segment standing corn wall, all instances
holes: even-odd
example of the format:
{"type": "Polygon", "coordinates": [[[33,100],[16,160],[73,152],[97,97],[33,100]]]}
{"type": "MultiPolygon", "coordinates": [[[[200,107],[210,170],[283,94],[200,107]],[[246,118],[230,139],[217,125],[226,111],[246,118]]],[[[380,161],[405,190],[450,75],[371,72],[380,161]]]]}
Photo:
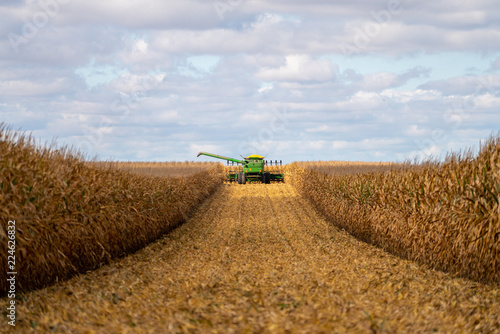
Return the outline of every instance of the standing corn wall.
{"type": "Polygon", "coordinates": [[[444,163],[431,162],[418,165],[400,165],[381,172],[328,174],[299,163],[292,164],[288,169],[288,179],[304,197],[308,198],[335,224],[362,240],[379,246],[393,253],[439,269],[481,281],[500,283],[500,138],[492,138],[482,146],[478,155],[473,157],[472,153],[449,155],[444,163]]]}
{"type": "Polygon", "coordinates": [[[7,241],[7,221],[16,220],[16,263],[18,291],[26,291],[42,287],[56,281],[66,279],[77,273],[97,268],[111,259],[136,251],[182,222],[185,218],[202,200],[210,195],[223,180],[222,166],[218,164],[186,177],[155,177],[129,173],[115,168],[100,168],[83,160],[71,152],[37,148],[25,137],[14,137],[12,133],[0,127],[0,244],[2,248],[0,254],[0,295],[6,295],[7,241]]]}

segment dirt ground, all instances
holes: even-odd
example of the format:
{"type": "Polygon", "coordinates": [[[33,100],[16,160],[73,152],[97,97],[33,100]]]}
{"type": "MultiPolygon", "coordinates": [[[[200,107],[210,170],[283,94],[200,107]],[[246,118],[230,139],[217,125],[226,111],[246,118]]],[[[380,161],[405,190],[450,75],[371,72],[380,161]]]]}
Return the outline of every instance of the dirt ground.
{"type": "MultiPolygon", "coordinates": [[[[194,213],[186,223],[141,251],[96,270],[45,289],[21,295],[17,303],[17,319],[15,331],[7,325],[5,310],[0,332],[109,333],[298,333],[458,332],[500,332],[500,287],[485,285],[436,271],[399,258],[357,240],[328,222],[288,184],[261,184],[233,185],[225,184],[194,213]]],[[[1,309],[6,310],[8,300],[4,298],[0,302],[1,309]]]]}

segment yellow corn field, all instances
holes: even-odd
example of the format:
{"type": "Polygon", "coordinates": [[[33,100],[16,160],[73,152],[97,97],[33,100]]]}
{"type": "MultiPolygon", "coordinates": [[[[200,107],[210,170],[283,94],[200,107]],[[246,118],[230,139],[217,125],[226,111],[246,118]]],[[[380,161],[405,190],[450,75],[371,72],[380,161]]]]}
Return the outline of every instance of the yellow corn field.
{"type": "MultiPolygon", "coordinates": [[[[17,332],[68,333],[407,333],[495,333],[500,331],[500,289],[429,269],[385,252],[381,249],[360,241],[330,223],[288,183],[238,185],[233,183],[221,185],[182,225],[144,248],[126,257],[112,260],[109,265],[52,286],[25,294],[18,306],[17,332]]],[[[5,309],[8,300],[0,298],[0,309],[5,309]]]]}
{"type": "MultiPolygon", "coordinates": [[[[0,295],[5,296],[7,290],[6,269],[7,220],[16,220],[17,318],[16,330],[22,332],[87,333],[326,333],[473,332],[492,333],[500,331],[500,277],[499,271],[500,231],[498,198],[500,193],[500,138],[492,138],[481,147],[479,154],[450,155],[444,162],[408,163],[322,162],[299,162],[284,166],[286,183],[262,184],[223,184],[225,167],[219,163],[169,162],[90,162],[68,149],[45,148],[35,145],[31,138],[0,128],[0,295]]],[[[0,298],[0,309],[7,310],[11,297],[0,298]]]]}
{"type": "Polygon", "coordinates": [[[477,157],[470,152],[449,155],[444,162],[428,162],[420,164],[382,164],[338,162],[294,163],[288,167],[288,177],[301,194],[309,199],[338,226],[364,241],[377,245],[391,252],[441,270],[448,271],[480,281],[500,283],[500,138],[492,138],[483,144],[477,157]]]}
{"type": "MultiPolygon", "coordinates": [[[[0,135],[1,168],[0,173],[0,201],[2,224],[0,239],[2,243],[7,240],[6,227],[8,219],[20,222],[16,237],[18,271],[31,274],[19,276],[18,291],[31,290],[72,276],[77,273],[97,268],[111,259],[134,251],[146,245],[182,222],[201,200],[209,196],[222,181],[223,175],[220,165],[197,164],[161,164],[160,168],[150,165],[142,166],[142,170],[153,171],[152,176],[140,175],[141,164],[118,164],[124,171],[107,164],[88,163],[67,149],[59,150],[35,147],[29,137],[17,136],[2,127],[0,135]],[[154,174],[177,175],[184,174],[190,177],[159,177],[154,174]]],[[[6,288],[5,270],[0,273],[0,290],[5,296],[6,288]]],[[[1,252],[0,267],[7,268],[7,255],[1,252]]]]}

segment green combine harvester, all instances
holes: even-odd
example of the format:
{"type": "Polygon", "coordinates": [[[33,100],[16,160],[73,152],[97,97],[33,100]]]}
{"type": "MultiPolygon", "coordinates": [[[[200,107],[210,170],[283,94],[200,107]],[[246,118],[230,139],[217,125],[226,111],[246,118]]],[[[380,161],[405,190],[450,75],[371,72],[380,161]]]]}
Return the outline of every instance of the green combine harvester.
{"type": "Polygon", "coordinates": [[[204,152],[199,152],[197,156],[203,155],[219,159],[226,160],[228,165],[232,167],[226,172],[226,182],[236,182],[239,184],[244,184],[247,182],[259,182],[269,184],[272,182],[284,182],[284,174],[280,170],[282,166],[282,161],[280,160],[278,166],[278,161],[276,159],[273,165],[273,160],[267,161],[263,156],[257,155],[251,155],[241,160],[222,156],[204,152]],[[274,166],[273,170],[266,171],[265,166],[274,166]]]}

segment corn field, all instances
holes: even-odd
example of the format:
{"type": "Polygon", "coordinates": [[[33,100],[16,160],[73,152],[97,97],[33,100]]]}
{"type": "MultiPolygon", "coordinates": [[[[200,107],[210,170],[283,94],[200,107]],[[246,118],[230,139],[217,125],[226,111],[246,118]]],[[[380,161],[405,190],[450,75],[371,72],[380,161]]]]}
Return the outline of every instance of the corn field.
{"type": "MultiPolygon", "coordinates": [[[[402,333],[497,333],[500,329],[500,289],[429,269],[388,253],[379,248],[360,241],[330,223],[289,184],[222,184],[181,226],[130,256],[113,260],[106,266],[55,285],[25,294],[23,303],[19,303],[17,331],[26,332],[34,331],[57,333],[402,333]]],[[[6,301],[1,299],[0,309],[5,309],[6,301]]]]}
{"type": "MultiPolygon", "coordinates": [[[[20,223],[16,236],[17,260],[20,272],[31,273],[19,277],[18,289],[25,292],[99,267],[116,257],[123,256],[139,249],[173,228],[183,221],[202,199],[209,197],[224,177],[220,165],[201,164],[200,166],[172,164],[176,176],[182,168],[189,177],[167,177],[140,175],[138,165],[120,164],[123,169],[86,162],[68,149],[57,150],[37,147],[29,137],[17,136],[3,127],[0,131],[0,198],[1,216],[0,243],[6,244],[7,220],[15,220],[20,223]]],[[[0,273],[0,295],[6,295],[5,270],[0,273]]],[[[0,259],[1,268],[7,268],[7,254],[2,251],[0,259]]],[[[169,170],[163,164],[161,168],[147,166],[147,168],[169,170]]],[[[152,174],[170,174],[164,171],[152,174]]]]}
{"type": "MultiPolygon", "coordinates": [[[[96,333],[352,333],[450,332],[500,333],[499,238],[500,138],[493,138],[482,145],[479,154],[468,153],[451,155],[443,162],[410,163],[302,162],[285,166],[285,183],[265,184],[223,184],[225,167],[219,163],[169,162],[90,162],[71,150],[39,147],[30,137],[16,134],[2,127],[0,131],[0,245],[7,245],[7,220],[16,220],[17,315],[15,328],[17,332],[96,333]]],[[[6,285],[5,270],[0,269],[0,292],[5,297],[6,285]]],[[[0,252],[0,267],[8,267],[4,246],[0,252]]],[[[6,310],[10,302],[8,298],[0,298],[0,309],[6,310]]]]}
{"type": "Polygon", "coordinates": [[[304,197],[308,198],[338,226],[364,241],[377,245],[393,253],[439,269],[481,281],[500,283],[500,138],[491,138],[481,146],[479,154],[475,156],[469,151],[462,154],[450,154],[444,162],[429,162],[418,164],[369,164],[341,162],[295,163],[289,166],[288,173],[292,183],[304,197]]]}

